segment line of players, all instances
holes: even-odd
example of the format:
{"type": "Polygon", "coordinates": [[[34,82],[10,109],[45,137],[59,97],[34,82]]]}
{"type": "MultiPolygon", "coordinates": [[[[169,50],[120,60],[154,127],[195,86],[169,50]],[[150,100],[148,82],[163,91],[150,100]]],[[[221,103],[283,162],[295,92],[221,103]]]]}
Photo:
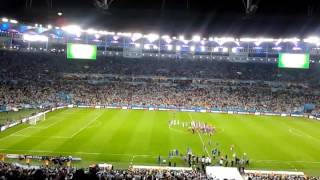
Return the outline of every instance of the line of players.
{"type": "Polygon", "coordinates": [[[207,134],[211,137],[216,130],[216,128],[214,126],[210,125],[207,123],[202,122],[194,120],[193,120],[190,122],[181,122],[178,120],[169,120],[168,123],[168,127],[171,128],[175,126],[184,128],[188,128],[188,130],[192,131],[193,134],[198,133],[207,134]]]}

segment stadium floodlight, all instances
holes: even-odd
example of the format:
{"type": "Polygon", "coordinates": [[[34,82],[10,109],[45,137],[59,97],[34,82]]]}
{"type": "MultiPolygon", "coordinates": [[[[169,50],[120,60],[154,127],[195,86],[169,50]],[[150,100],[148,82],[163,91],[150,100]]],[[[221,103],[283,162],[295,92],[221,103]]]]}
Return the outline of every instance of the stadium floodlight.
{"type": "Polygon", "coordinates": [[[140,33],[133,33],[131,37],[131,39],[133,42],[143,37],[144,36],[140,33]]]}
{"type": "Polygon", "coordinates": [[[290,38],[282,39],[283,42],[290,42],[295,44],[301,41],[300,40],[300,39],[295,37],[294,38],[290,38]]]}
{"type": "Polygon", "coordinates": [[[99,34],[95,34],[95,39],[99,39],[100,37],[100,35],[99,34]]]}
{"type": "Polygon", "coordinates": [[[228,52],[228,48],[227,47],[223,47],[223,51],[224,53],[228,52]]]}
{"type": "Polygon", "coordinates": [[[118,36],[113,36],[113,38],[116,42],[120,37],[118,36]]]}
{"type": "Polygon", "coordinates": [[[222,37],[218,38],[220,37],[215,37],[214,40],[216,42],[221,46],[225,43],[228,42],[236,42],[238,44],[235,39],[236,38],[230,37],[222,37]]]}
{"type": "Polygon", "coordinates": [[[151,48],[149,44],[144,44],[144,49],[148,50],[152,49],[151,48]]]}
{"type": "Polygon", "coordinates": [[[5,18],[2,18],[2,22],[9,22],[9,19],[5,18]]]}
{"type": "Polygon", "coordinates": [[[181,50],[181,46],[177,45],[176,47],[176,51],[180,51],[181,50]]]}
{"type": "Polygon", "coordinates": [[[88,34],[96,34],[97,32],[97,31],[91,28],[86,31],[88,34]]]}
{"type": "Polygon", "coordinates": [[[213,52],[219,52],[219,47],[215,47],[213,50],[213,52]]]}
{"type": "Polygon", "coordinates": [[[10,23],[15,24],[19,23],[18,22],[17,20],[12,19],[11,18],[10,23]]]}
{"type": "Polygon", "coordinates": [[[183,35],[180,35],[179,38],[180,42],[181,41],[185,40],[183,35]]]}
{"type": "Polygon", "coordinates": [[[211,42],[215,40],[214,39],[213,37],[209,37],[209,41],[211,42]]]}
{"type": "Polygon", "coordinates": [[[164,35],[163,37],[162,35],[162,40],[163,38],[165,42],[166,40],[166,43],[171,43],[172,41],[172,40],[169,35],[164,35]]]}
{"type": "Polygon", "coordinates": [[[203,46],[201,46],[201,51],[204,52],[205,51],[205,47],[203,46]]]}
{"type": "Polygon", "coordinates": [[[138,48],[140,48],[141,45],[139,43],[135,43],[135,47],[138,48]]]}
{"type": "Polygon", "coordinates": [[[309,37],[303,40],[303,41],[307,43],[311,43],[316,45],[319,46],[320,45],[320,41],[319,37],[313,36],[311,37],[309,37]]]}
{"type": "Polygon", "coordinates": [[[168,45],[167,46],[168,50],[171,51],[172,49],[172,45],[170,44],[168,45]]]}
{"type": "Polygon", "coordinates": [[[143,36],[145,37],[150,41],[148,42],[152,42],[151,43],[159,39],[159,35],[157,34],[151,34],[153,33],[143,36]]]}
{"type": "Polygon", "coordinates": [[[197,35],[195,35],[192,37],[192,41],[197,42],[201,41],[201,36],[197,35]]]}
{"type": "Polygon", "coordinates": [[[47,27],[48,29],[52,29],[52,25],[49,24],[47,27]]]}
{"type": "Polygon", "coordinates": [[[75,25],[68,25],[70,26],[66,26],[62,27],[62,30],[66,31],[68,33],[73,34],[78,36],[81,35],[82,30],[79,26],[75,25]]]}
{"type": "Polygon", "coordinates": [[[58,12],[57,14],[58,16],[62,16],[64,14],[62,12],[58,12]]]}
{"type": "Polygon", "coordinates": [[[37,42],[48,42],[48,38],[47,36],[39,35],[35,35],[25,34],[23,35],[23,39],[24,41],[37,42]]]}
{"type": "Polygon", "coordinates": [[[279,51],[283,49],[280,47],[274,47],[271,49],[276,50],[278,50],[279,51]]]}
{"type": "Polygon", "coordinates": [[[240,38],[240,42],[255,42],[259,40],[256,38],[240,38]]]}
{"type": "Polygon", "coordinates": [[[191,46],[190,49],[193,53],[194,52],[196,48],[194,47],[196,46],[191,46]]]}
{"type": "Polygon", "coordinates": [[[292,50],[298,51],[296,50],[301,50],[302,48],[295,46],[297,47],[293,47],[292,50]]]}

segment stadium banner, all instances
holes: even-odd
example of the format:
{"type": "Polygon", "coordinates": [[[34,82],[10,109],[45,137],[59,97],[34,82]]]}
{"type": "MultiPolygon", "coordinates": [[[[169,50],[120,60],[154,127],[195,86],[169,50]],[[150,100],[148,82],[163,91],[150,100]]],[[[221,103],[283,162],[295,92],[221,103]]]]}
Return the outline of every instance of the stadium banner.
{"type": "Polygon", "coordinates": [[[291,114],[292,117],[303,117],[303,115],[297,114],[291,114]]]}
{"type": "Polygon", "coordinates": [[[75,106],[73,105],[68,105],[67,107],[69,108],[73,108],[75,106]]]}
{"type": "Polygon", "coordinates": [[[189,109],[180,109],[181,112],[197,112],[195,110],[189,109]]]}
{"type": "Polygon", "coordinates": [[[263,115],[271,116],[275,116],[280,114],[268,113],[263,113],[263,115]]]}
{"type": "Polygon", "coordinates": [[[257,170],[245,170],[243,171],[247,174],[253,174],[268,175],[290,175],[299,176],[303,176],[306,175],[302,172],[292,171],[273,171],[257,170]]]}
{"type": "Polygon", "coordinates": [[[150,107],[149,106],[149,111],[154,111],[155,109],[156,108],[150,107]]]}
{"type": "Polygon", "coordinates": [[[288,115],[284,113],[281,114],[282,117],[286,117],[288,115]]]}
{"type": "Polygon", "coordinates": [[[227,111],[228,114],[234,114],[234,111],[227,111]]]}
{"type": "Polygon", "coordinates": [[[261,113],[259,112],[255,112],[254,115],[259,115],[260,117],[261,113]]]}
{"type": "Polygon", "coordinates": [[[222,113],[224,111],[215,110],[211,110],[211,113],[222,113]]]}
{"type": "MultiPolygon", "coordinates": [[[[84,105],[79,105],[76,107],[81,108],[90,108],[90,106],[84,105]]],[[[69,107],[69,106],[68,105],[68,107],[69,107]]]]}
{"type": "Polygon", "coordinates": [[[159,108],[159,111],[171,111],[172,109],[163,108],[159,108]]]}
{"type": "Polygon", "coordinates": [[[20,121],[23,123],[25,123],[28,119],[29,118],[24,118],[20,121]]]}
{"type": "Polygon", "coordinates": [[[206,109],[202,109],[198,112],[206,113],[208,111],[206,109]]]}
{"type": "Polygon", "coordinates": [[[129,108],[127,106],[123,106],[122,105],[121,109],[125,110],[129,108]]]}
{"type": "Polygon", "coordinates": [[[100,109],[102,107],[100,106],[95,106],[96,109],[100,109]]]}
{"type": "Polygon", "coordinates": [[[247,115],[251,113],[247,112],[245,112],[241,111],[236,113],[241,114],[247,115]]]}
{"type": "Polygon", "coordinates": [[[0,128],[0,132],[5,131],[6,130],[6,126],[1,126],[0,128]]]}
{"type": "Polygon", "coordinates": [[[133,165],[132,168],[135,169],[141,169],[156,170],[166,170],[181,171],[192,171],[192,168],[184,167],[179,167],[163,166],[141,166],[133,165]]]}

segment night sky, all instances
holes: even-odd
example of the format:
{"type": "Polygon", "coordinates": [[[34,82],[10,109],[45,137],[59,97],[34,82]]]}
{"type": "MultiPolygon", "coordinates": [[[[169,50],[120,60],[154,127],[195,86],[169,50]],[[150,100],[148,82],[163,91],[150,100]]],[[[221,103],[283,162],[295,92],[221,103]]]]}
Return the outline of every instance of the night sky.
{"type": "Polygon", "coordinates": [[[235,35],[251,34],[255,35],[257,34],[277,36],[290,35],[299,35],[320,33],[320,0],[253,0],[254,4],[259,1],[258,8],[254,16],[246,17],[244,7],[242,0],[189,0],[189,9],[187,9],[187,0],[166,0],[165,8],[161,9],[162,0],[115,0],[108,12],[96,9],[92,0],[53,0],[53,8],[48,9],[47,4],[47,0],[33,0],[33,8],[25,8],[25,0],[1,0],[0,11],[0,16],[12,17],[24,22],[63,25],[67,23],[75,22],[83,26],[92,26],[101,28],[106,27],[112,30],[133,30],[146,32],[149,31],[155,31],[172,34],[176,34],[182,31],[187,33],[198,32],[202,34],[235,35]],[[65,14],[61,17],[56,17],[59,10],[65,14]]]}

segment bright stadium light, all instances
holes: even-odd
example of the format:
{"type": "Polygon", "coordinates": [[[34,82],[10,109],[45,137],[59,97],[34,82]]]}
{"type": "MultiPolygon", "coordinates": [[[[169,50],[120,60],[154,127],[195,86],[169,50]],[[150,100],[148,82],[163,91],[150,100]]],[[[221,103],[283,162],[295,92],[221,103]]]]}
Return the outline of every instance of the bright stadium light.
{"type": "Polygon", "coordinates": [[[190,49],[193,53],[194,52],[196,48],[194,47],[196,46],[191,46],[190,49]]]}
{"type": "Polygon", "coordinates": [[[19,23],[18,22],[17,20],[12,19],[11,18],[10,23],[15,24],[19,23]]]}
{"type": "Polygon", "coordinates": [[[150,34],[143,36],[145,37],[150,41],[148,42],[152,42],[151,43],[159,39],[159,35],[157,34],[150,34]]]}
{"type": "Polygon", "coordinates": [[[181,41],[185,40],[183,35],[180,35],[179,38],[180,42],[181,41]]]}
{"type": "Polygon", "coordinates": [[[52,25],[49,24],[47,27],[48,29],[52,29],[52,25]]]}
{"type": "Polygon", "coordinates": [[[118,36],[113,36],[113,38],[116,42],[120,37],[118,36]]]}
{"type": "Polygon", "coordinates": [[[61,27],[63,28],[61,29],[71,34],[77,35],[78,37],[79,33],[81,35],[82,30],[79,26],[75,25],[71,25],[67,26],[61,27]]]}
{"type": "Polygon", "coordinates": [[[135,47],[138,48],[140,48],[141,45],[139,43],[135,43],[135,47]]]}
{"type": "Polygon", "coordinates": [[[100,37],[100,35],[99,34],[95,34],[95,39],[99,39],[100,37]]]}
{"type": "Polygon", "coordinates": [[[177,45],[176,47],[176,51],[180,51],[181,50],[181,46],[177,45]]]}
{"type": "Polygon", "coordinates": [[[23,35],[23,39],[24,41],[37,42],[48,42],[48,37],[41,35],[36,35],[25,34],[23,35]]]}
{"type": "Polygon", "coordinates": [[[243,42],[255,42],[259,39],[255,38],[240,38],[240,41],[243,42]]]}
{"type": "Polygon", "coordinates": [[[91,28],[86,31],[88,34],[96,34],[97,32],[97,31],[91,28]]]}
{"type": "Polygon", "coordinates": [[[201,36],[197,35],[195,35],[192,37],[192,41],[197,42],[201,41],[201,36]]]}
{"type": "Polygon", "coordinates": [[[223,47],[223,51],[224,53],[228,52],[228,48],[227,47],[223,47]]]}
{"type": "Polygon", "coordinates": [[[201,46],[201,51],[204,52],[205,51],[205,47],[203,46],[201,46]]]}
{"type": "Polygon", "coordinates": [[[172,40],[169,35],[165,35],[161,37],[163,38],[162,39],[165,41],[167,42],[165,43],[171,43],[172,41],[172,40]]]}
{"type": "Polygon", "coordinates": [[[303,40],[304,42],[314,44],[318,46],[320,45],[320,41],[319,37],[313,36],[311,37],[309,37],[303,40]]]}
{"type": "Polygon", "coordinates": [[[284,42],[288,42],[295,43],[300,42],[300,39],[295,37],[293,38],[288,38],[281,40],[284,42]]]}
{"type": "Polygon", "coordinates": [[[209,41],[211,42],[215,40],[214,39],[213,37],[209,37],[209,41]]]}
{"type": "Polygon", "coordinates": [[[152,49],[151,48],[149,44],[144,44],[144,49],[148,50],[152,49]]]}
{"type": "Polygon", "coordinates": [[[170,44],[168,45],[167,46],[168,50],[171,51],[172,49],[172,45],[170,44]]]}
{"type": "Polygon", "coordinates": [[[140,33],[133,33],[131,37],[131,40],[134,41],[135,41],[143,37],[144,36],[140,33]]]}
{"type": "Polygon", "coordinates": [[[9,19],[5,18],[2,18],[2,22],[9,22],[9,19]]]}

